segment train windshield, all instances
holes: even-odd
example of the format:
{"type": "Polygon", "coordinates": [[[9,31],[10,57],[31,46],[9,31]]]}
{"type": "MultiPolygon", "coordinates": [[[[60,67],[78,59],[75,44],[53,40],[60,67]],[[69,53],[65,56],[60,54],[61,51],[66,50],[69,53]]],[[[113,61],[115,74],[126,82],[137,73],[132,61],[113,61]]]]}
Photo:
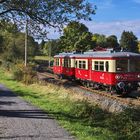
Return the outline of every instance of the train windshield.
{"type": "Polygon", "coordinates": [[[130,60],[130,72],[140,72],[140,59],[133,59],[135,60],[130,60]]]}
{"type": "Polygon", "coordinates": [[[125,59],[121,59],[123,60],[116,60],[116,72],[140,72],[140,59],[129,59],[131,60],[125,59]]]}
{"type": "Polygon", "coordinates": [[[128,72],[128,60],[117,60],[116,63],[116,72],[128,72]]]}

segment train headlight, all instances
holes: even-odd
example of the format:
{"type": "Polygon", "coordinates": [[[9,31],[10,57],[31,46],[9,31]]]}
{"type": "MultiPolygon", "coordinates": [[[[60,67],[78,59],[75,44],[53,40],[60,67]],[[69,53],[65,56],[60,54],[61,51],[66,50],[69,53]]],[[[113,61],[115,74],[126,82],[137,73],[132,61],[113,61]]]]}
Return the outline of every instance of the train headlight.
{"type": "Polygon", "coordinates": [[[140,74],[136,77],[140,78],[140,74]]]}
{"type": "Polygon", "coordinates": [[[121,89],[125,87],[125,83],[123,82],[120,82],[116,85],[121,89]]]}

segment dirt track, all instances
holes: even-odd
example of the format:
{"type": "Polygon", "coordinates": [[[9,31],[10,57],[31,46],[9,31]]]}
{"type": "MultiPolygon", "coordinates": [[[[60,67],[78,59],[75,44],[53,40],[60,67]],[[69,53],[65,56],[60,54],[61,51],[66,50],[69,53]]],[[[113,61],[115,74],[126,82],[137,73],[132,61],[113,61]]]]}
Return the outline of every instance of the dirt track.
{"type": "Polygon", "coordinates": [[[2,85],[0,85],[0,139],[3,140],[7,139],[12,140],[74,140],[74,137],[70,136],[67,131],[66,131],[57,124],[55,120],[51,118],[45,113],[33,106],[23,100],[10,91],[2,85]]]}

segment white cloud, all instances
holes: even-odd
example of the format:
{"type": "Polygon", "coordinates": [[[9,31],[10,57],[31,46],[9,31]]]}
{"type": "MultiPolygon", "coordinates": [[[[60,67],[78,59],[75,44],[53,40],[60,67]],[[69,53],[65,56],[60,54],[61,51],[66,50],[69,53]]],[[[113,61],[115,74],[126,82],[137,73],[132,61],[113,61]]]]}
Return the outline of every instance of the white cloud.
{"type": "MultiPolygon", "coordinates": [[[[87,21],[81,22],[83,23],[88,27],[90,32],[95,33],[103,34],[107,36],[112,35],[116,35],[119,40],[122,33],[124,30],[127,31],[132,31],[138,38],[140,41],[140,20],[133,20],[131,21],[121,21],[105,22],[101,22],[87,21]]],[[[48,32],[49,30],[48,38],[51,39],[55,39],[59,38],[62,34],[63,33],[58,32],[58,30],[55,31],[54,29],[49,29],[48,32]]]]}
{"type": "Polygon", "coordinates": [[[121,34],[124,30],[127,31],[132,31],[140,40],[140,20],[135,20],[131,21],[121,21],[105,22],[84,22],[84,24],[88,27],[90,32],[95,33],[104,34],[108,36],[111,35],[116,35],[119,39],[121,35],[121,34]]]}

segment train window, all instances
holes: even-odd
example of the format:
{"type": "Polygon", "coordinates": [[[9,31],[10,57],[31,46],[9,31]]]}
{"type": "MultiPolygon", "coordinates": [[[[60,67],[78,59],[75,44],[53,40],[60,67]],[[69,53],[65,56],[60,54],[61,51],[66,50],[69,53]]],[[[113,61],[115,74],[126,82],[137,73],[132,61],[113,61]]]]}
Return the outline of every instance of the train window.
{"type": "Polygon", "coordinates": [[[75,63],[75,67],[77,68],[77,60],[75,63]]]}
{"type": "Polygon", "coordinates": [[[86,67],[86,63],[87,62],[83,61],[83,69],[87,68],[86,67]]]}
{"type": "Polygon", "coordinates": [[[56,58],[55,61],[55,65],[57,66],[61,65],[59,63],[59,58],[56,58]]]}
{"type": "Polygon", "coordinates": [[[68,59],[64,59],[64,67],[68,67],[68,59]]]}
{"type": "Polygon", "coordinates": [[[86,61],[79,61],[79,68],[84,69],[86,69],[86,61]]]}
{"type": "Polygon", "coordinates": [[[95,61],[95,65],[94,66],[95,70],[98,70],[98,61],[95,61]]]}
{"type": "Polygon", "coordinates": [[[71,67],[71,59],[68,59],[68,67],[71,67]]]}
{"type": "Polygon", "coordinates": [[[106,61],[105,66],[107,73],[109,70],[109,65],[108,61],[106,61]]]}
{"type": "MultiPolygon", "coordinates": [[[[140,72],[140,60],[139,60],[135,62],[136,68],[136,72],[140,72]]],[[[134,62],[133,61],[133,63],[134,63],[134,62]]]]}
{"type": "Polygon", "coordinates": [[[140,72],[140,60],[130,60],[130,72],[140,72]]]}
{"type": "Polygon", "coordinates": [[[82,61],[79,61],[79,68],[82,68],[82,61]]]}
{"type": "Polygon", "coordinates": [[[94,65],[94,69],[97,71],[104,71],[104,62],[102,61],[95,61],[94,65]]]}
{"type": "Polygon", "coordinates": [[[71,60],[66,58],[65,57],[63,66],[66,67],[71,67],[71,60]]]}
{"type": "Polygon", "coordinates": [[[104,71],[104,62],[102,61],[100,61],[99,65],[99,69],[100,71],[104,71]]]}
{"type": "Polygon", "coordinates": [[[116,72],[128,72],[128,60],[116,60],[116,72]]]}

